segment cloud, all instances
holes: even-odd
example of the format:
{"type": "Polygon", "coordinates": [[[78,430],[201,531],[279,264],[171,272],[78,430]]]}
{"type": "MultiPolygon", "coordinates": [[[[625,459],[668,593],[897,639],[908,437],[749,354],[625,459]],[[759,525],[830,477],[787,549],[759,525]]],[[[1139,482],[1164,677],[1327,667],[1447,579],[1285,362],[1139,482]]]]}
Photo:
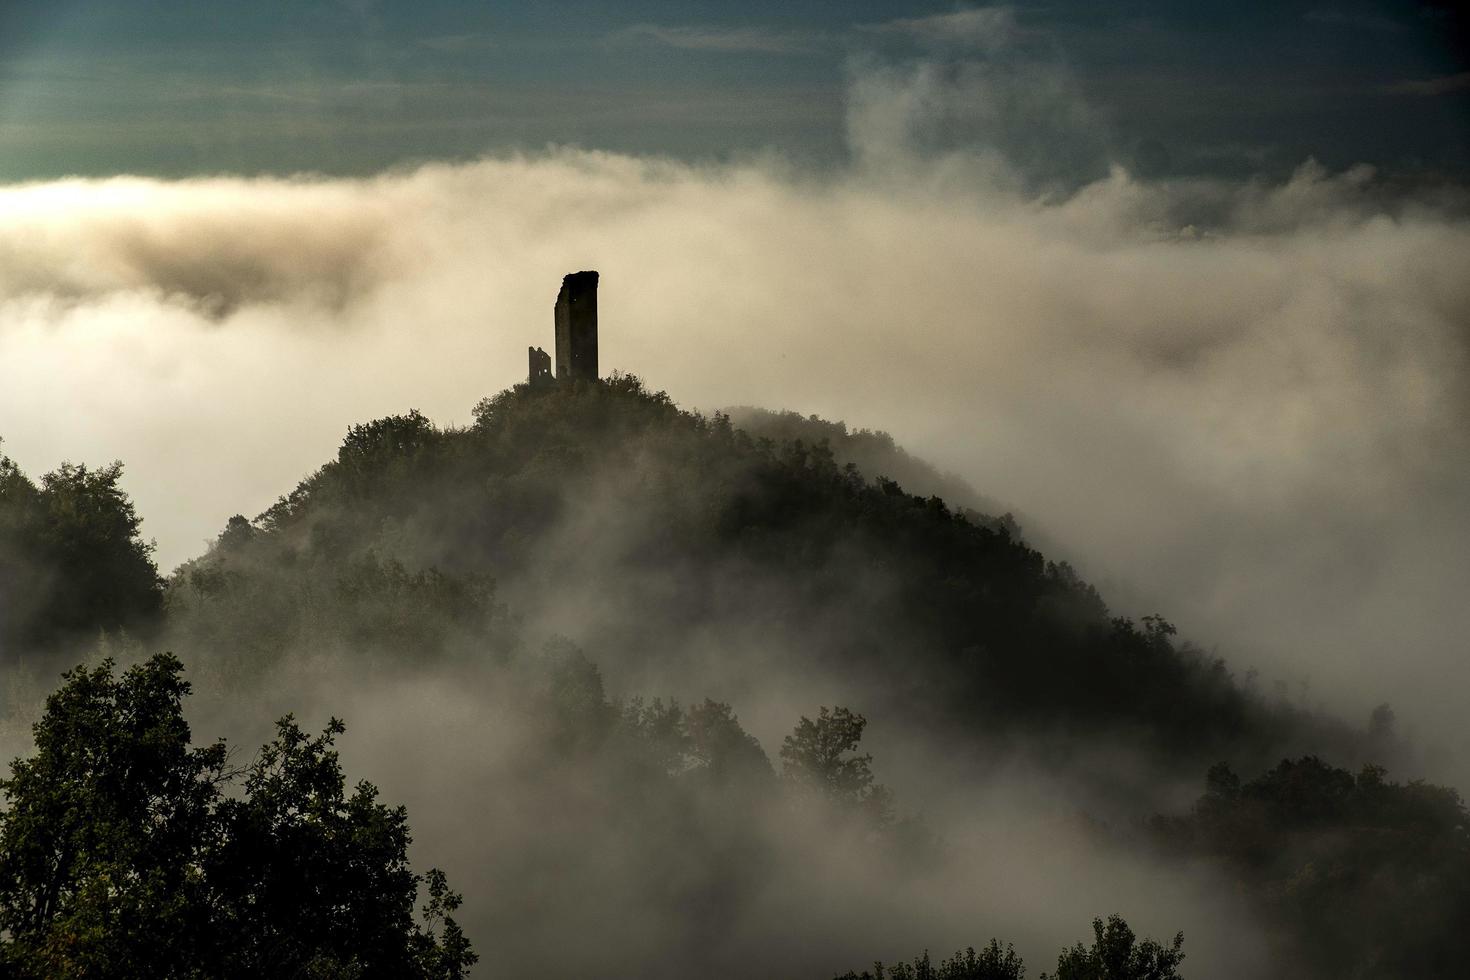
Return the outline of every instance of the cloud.
{"type": "Polygon", "coordinates": [[[607,39],[612,43],[654,43],[679,49],[723,53],[754,53],[776,55],[793,55],[808,54],[822,49],[828,42],[827,36],[819,32],[774,30],[762,27],[669,26],[653,24],[641,24],[617,31],[607,39]]]}
{"type": "Polygon", "coordinates": [[[4,191],[9,231],[0,241],[0,297],[61,300],[145,292],[169,303],[180,303],[211,319],[222,318],[243,305],[295,301],[339,310],[387,269],[390,259],[382,253],[393,216],[375,207],[369,187],[334,186],[291,180],[274,183],[270,194],[241,194],[236,180],[204,180],[175,185],[182,194],[160,196],[157,182],[123,178],[101,181],[64,181],[4,191]]]}
{"type": "Polygon", "coordinates": [[[938,46],[960,46],[983,50],[998,50],[1014,44],[1020,32],[1014,9],[1008,5],[965,9],[949,13],[913,18],[901,18],[878,24],[860,26],[859,30],[872,35],[901,36],[924,44],[938,46]]]}
{"type": "Polygon", "coordinates": [[[1081,87],[1061,59],[1026,42],[1009,7],[991,7],[925,18],[900,20],[867,28],[868,34],[905,36],[926,42],[922,58],[862,49],[850,58],[847,133],[854,157],[869,171],[889,170],[904,175],[949,167],[969,178],[983,170],[988,180],[1010,182],[1031,192],[1074,188],[1107,174],[1109,134],[1102,118],[1084,96],[1081,87]]]}
{"type": "Polygon", "coordinates": [[[1385,91],[1391,94],[1418,96],[1437,96],[1470,89],[1470,71],[1457,74],[1433,78],[1404,80],[1387,85],[1385,91]]]}

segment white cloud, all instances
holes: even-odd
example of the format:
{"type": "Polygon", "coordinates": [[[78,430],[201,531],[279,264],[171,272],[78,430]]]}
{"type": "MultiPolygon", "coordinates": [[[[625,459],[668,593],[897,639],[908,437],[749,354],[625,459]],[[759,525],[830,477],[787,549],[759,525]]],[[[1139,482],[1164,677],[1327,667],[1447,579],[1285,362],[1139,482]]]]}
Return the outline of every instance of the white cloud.
{"type": "Polygon", "coordinates": [[[1006,181],[1031,191],[1069,190],[1106,174],[1108,163],[1108,130],[1065,64],[1053,54],[1027,42],[1011,7],[987,7],[928,17],[897,20],[860,29],[871,37],[897,36],[922,42],[922,58],[886,50],[886,45],[856,52],[850,60],[847,130],[853,154],[864,169],[905,175],[949,167],[968,179],[980,170],[988,181],[1006,181]]]}

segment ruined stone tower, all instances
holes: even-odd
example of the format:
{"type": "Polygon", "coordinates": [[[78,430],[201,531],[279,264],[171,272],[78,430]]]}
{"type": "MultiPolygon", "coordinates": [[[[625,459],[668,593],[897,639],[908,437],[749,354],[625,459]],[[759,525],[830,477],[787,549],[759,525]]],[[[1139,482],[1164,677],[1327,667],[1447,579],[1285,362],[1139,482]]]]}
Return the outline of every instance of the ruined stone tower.
{"type": "Polygon", "coordinates": [[[528,347],[529,365],[529,374],[528,379],[530,383],[535,384],[552,380],[552,364],[550,355],[538,347],[528,347]]]}
{"type": "Polygon", "coordinates": [[[598,336],[597,291],[599,275],[596,271],[582,271],[565,276],[555,306],[555,351],[557,379],[563,381],[578,379],[596,380],[598,376],[598,336]]]}

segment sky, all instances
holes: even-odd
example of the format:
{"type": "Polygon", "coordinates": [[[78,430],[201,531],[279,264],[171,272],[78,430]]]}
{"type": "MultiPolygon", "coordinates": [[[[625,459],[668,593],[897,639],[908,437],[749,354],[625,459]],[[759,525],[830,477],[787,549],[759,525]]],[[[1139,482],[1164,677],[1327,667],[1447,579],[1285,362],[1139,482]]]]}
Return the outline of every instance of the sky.
{"type": "Polygon", "coordinates": [[[155,2],[18,4],[0,0],[0,447],[34,477],[63,462],[120,460],[164,572],[201,551],[233,513],[257,514],[333,454],[349,424],[417,407],[441,424],[466,424],[475,401],[524,378],[526,345],[550,343],[550,309],[564,272],[601,270],[602,366],[640,373],[687,408],[765,405],[876,427],[1000,501],[1130,615],[1164,612],[1186,636],[1299,697],[1359,720],[1384,699],[1465,767],[1470,565],[1470,224],[1466,217],[1470,89],[1463,19],[1439,4],[1053,4],[1000,7],[843,3],[440,4],[155,2]]]}
{"type": "MultiPolygon", "coordinates": [[[[627,0],[616,3],[264,0],[245,4],[221,0],[3,0],[0,4],[0,181],[21,181],[68,175],[316,172],[361,175],[399,164],[559,145],[720,160],[773,150],[814,165],[838,165],[848,154],[845,101],[852,73],[871,57],[917,57],[936,42],[970,45],[994,29],[984,10],[951,3],[808,0],[802,3],[627,0]]],[[[1218,2],[1048,0],[1013,5],[1011,47],[1063,66],[1101,118],[1106,155],[1154,175],[1287,175],[1307,156],[1337,170],[1365,160],[1400,175],[1463,173],[1470,160],[1470,76],[1465,15],[1453,0],[1218,2]]],[[[1073,159],[1049,177],[1075,182],[1098,176],[1103,160],[1073,159]]]]}

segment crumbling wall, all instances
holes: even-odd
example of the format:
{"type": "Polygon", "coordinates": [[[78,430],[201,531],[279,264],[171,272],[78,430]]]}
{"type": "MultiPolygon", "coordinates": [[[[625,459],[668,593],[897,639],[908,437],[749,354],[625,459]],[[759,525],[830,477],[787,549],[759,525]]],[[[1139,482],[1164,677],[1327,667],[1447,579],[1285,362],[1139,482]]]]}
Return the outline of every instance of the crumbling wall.
{"type": "Polygon", "coordinates": [[[599,275],[596,271],[582,271],[565,276],[555,306],[556,376],[558,380],[586,379],[595,381],[598,377],[598,336],[597,291],[599,275]]]}
{"type": "Polygon", "coordinates": [[[528,381],[532,384],[552,380],[552,357],[540,347],[528,347],[529,366],[528,381]]]}

